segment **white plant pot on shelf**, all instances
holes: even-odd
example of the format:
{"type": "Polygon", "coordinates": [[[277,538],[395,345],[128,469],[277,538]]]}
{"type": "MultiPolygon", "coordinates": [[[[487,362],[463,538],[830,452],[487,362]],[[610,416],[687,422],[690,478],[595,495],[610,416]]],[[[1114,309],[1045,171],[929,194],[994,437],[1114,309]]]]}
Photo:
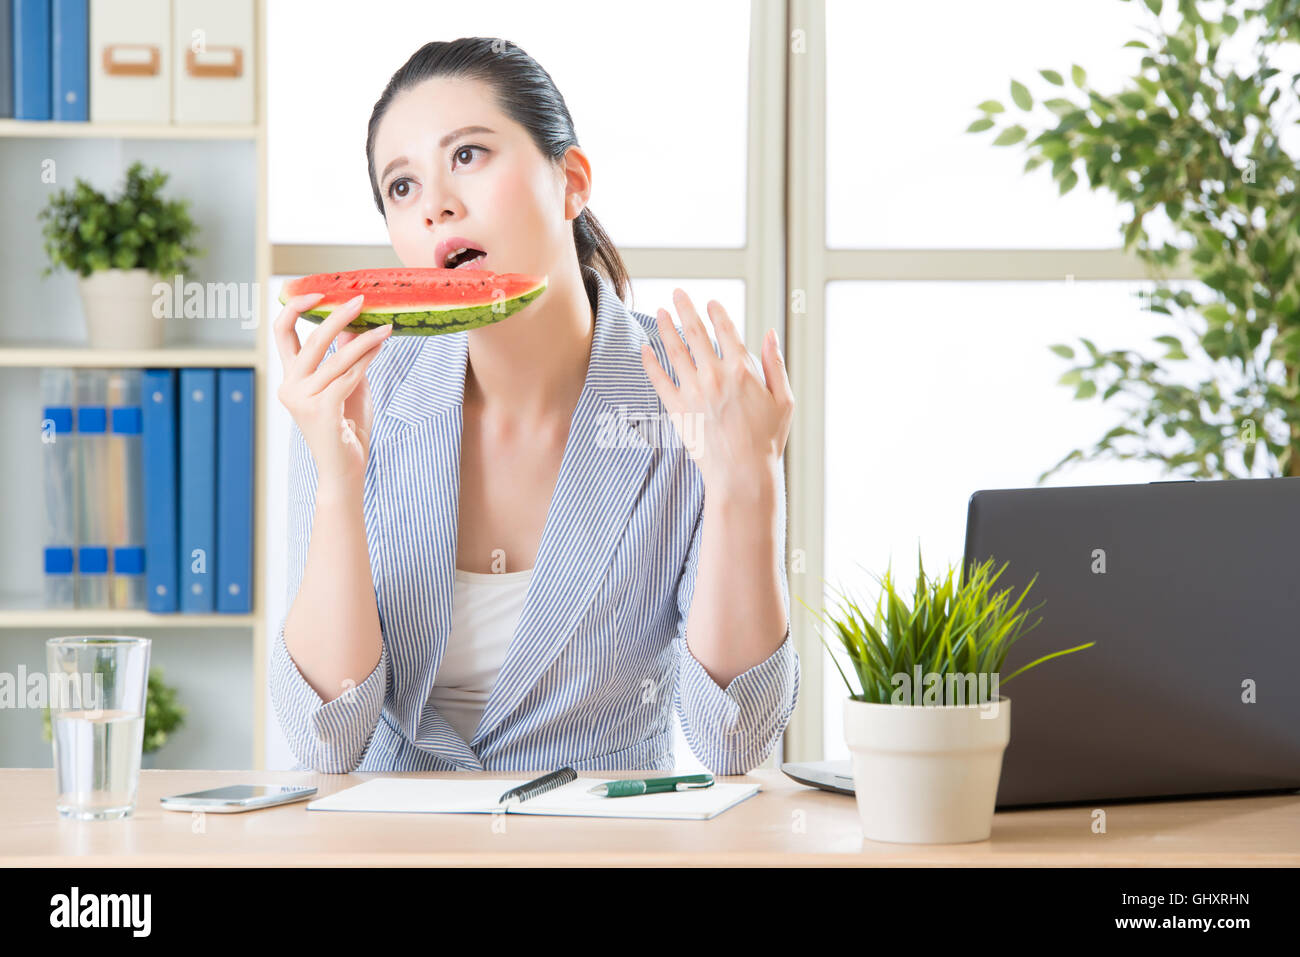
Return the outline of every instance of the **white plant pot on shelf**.
{"type": "Polygon", "coordinates": [[[895,843],[962,843],[989,839],[1002,763],[1010,732],[1010,701],[1003,695],[995,705],[935,706],[867,703],[846,697],[844,711],[845,738],[851,757],[855,793],[864,835],[871,840],[895,843]]]}
{"type": "Polygon", "coordinates": [[[87,328],[89,345],[94,348],[115,349],[146,349],[162,347],[166,319],[154,316],[152,287],[160,280],[145,269],[95,271],[88,277],[78,277],[78,285],[87,328]]]}

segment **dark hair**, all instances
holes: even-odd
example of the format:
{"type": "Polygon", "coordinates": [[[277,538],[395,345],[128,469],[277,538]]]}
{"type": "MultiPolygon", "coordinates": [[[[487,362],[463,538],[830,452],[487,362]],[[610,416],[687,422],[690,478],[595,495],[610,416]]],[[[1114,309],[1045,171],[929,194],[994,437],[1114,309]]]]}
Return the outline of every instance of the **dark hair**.
{"type": "MultiPolygon", "coordinates": [[[[374,146],[379,124],[396,95],[432,77],[443,76],[480,80],[489,86],[501,111],[527,130],[541,154],[558,163],[569,147],[579,145],[567,106],[548,72],[512,41],[497,38],[464,37],[451,41],[432,41],[422,46],[394,73],[374,107],[369,121],[366,148],[369,174],[375,202],[382,215],[386,215],[375,172],[374,146]]],[[[572,223],[578,262],[603,272],[615,288],[620,300],[626,300],[630,285],[627,269],[614,245],[588,207],[572,223]]]]}

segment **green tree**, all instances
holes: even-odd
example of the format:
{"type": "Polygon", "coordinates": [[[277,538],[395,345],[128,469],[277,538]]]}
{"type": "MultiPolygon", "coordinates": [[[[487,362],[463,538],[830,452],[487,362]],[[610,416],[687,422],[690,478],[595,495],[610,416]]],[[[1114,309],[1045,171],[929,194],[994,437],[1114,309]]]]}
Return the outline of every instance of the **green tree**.
{"type": "Polygon", "coordinates": [[[1162,0],[1142,0],[1153,15],[1148,37],[1124,44],[1143,49],[1140,71],[1118,91],[1104,93],[1089,85],[1085,68],[1074,64],[1066,77],[1050,68],[1038,71],[1050,95],[1037,101],[1027,85],[1011,80],[1010,97],[1022,113],[1056,118],[1040,131],[1015,120],[998,100],[985,100],[968,133],[994,132],[993,145],[1025,144],[1026,172],[1047,164],[1063,196],[1085,178],[1091,189],[1108,189],[1125,207],[1124,246],[1146,262],[1156,286],[1144,303],[1151,312],[1175,317],[1189,334],[1154,338],[1166,351],[1157,361],[1130,350],[1102,351],[1084,337],[1080,349],[1053,344],[1054,353],[1079,362],[1060,377],[1078,399],[1119,400],[1125,418],[1087,450],[1074,449],[1039,477],[1040,482],[1072,460],[1111,458],[1163,461],[1166,472],[1202,478],[1232,478],[1252,475],[1258,458],[1269,475],[1300,476],[1300,277],[1296,276],[1300,231],[1297,160],[1279,144],[1283,130],[1295,127],[1300,77],[1271,65],[1283,47],[1300,40],[1300,0],[1177,0],[1178,23],[1168,32],[1161,27],[1162,0]],[[1253,38],[1253,56],[1244,68],[1220,58],[1222,44],[1240,32],[1237,43],[1253,38]],[[1182,261],[1190,266],[1201,294],[1171,288],[1167,270],[1182,261]],[[1157,208],[1167,217],[1173,240],[1153,241],[1146,223],[1157,208]],[[1198,364],[1213,371],[1191,386],[1198,364]]]}

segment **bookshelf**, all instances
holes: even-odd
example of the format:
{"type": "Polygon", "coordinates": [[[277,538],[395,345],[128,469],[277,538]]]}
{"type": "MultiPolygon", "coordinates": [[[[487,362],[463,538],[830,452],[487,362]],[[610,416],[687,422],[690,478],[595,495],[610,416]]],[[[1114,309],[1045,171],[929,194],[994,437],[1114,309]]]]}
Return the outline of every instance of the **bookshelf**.
{"type": "MultiPolygon", "coordinates": [[[[253,611],[249,614],[160,614],[128,609],[50,609],[41,607],[41,570],[28,567],[40,550],[27,544],[42,541],[42,498],[17,493],[0,510],[0,574],[5,575],[0,596],[0,670],[45,670],[43,640],[57,634],[140,634],[154,640],[151,664],[164,667],[164,680],[178,687],[180,703],[190,709],[185,724],[156,756],[154,767],[264,768],[266,732],[266,467],[267,358],[270,251],[267,221],[266,0],[254,0],[256,124],[231,126],[69,123],[0,119],[0,191],[7,214],[0,226],[0,283],[6,284],[8,312],[0,316],[0,401],[9,405],[0,423],[0,465],[12,488],[39,486],[41,462],[30,450],[39,408],[38,380],[41,367],[115,368],[246,367],[254,370],[254,482],[253,611]],[[46,259],[35,213],[55,190],[70,187],[78,176],[115,190],[131,161],[138,158],[171,174],[164,194],[190,199],[204,255],[194,261],[197,280],[253,282],[251,329],[234,320],[171,320],[164,348],[145,350],[95,350],[86,344],[75,280],[64,272],[42,280],[46,259]],[[55,184],[44,185],[38,170],[51,159],[57,168],[55,184]]],[[[50,766],[51,746],[40,737],[40,709],[9,711],[0,741],[0,766],[50,766]]]]}
{"type": "Polygon", "coordinates": [[[30,608],[7,606],[0,612],[0,628],[70,628],[82,631],[88,629],[156,627],[192,629],[218,627],[226,628],[235,625],[250,627],[255,615],[217,614],[158,615],[142,610],[112,609],[107,610],[87,609],[47,609],[38,607],[36,595],[26,599],[32,604],[30,608]]]}
{"type": "Polygon", "coordinates": [[[0,119],[0,137],[55,139],[73,138],[80,139],[152,139],[175,140],[241,140],[254,141],[258,135],[259,126],[235,125],[191,126],[151,124],[111,124],[88,122],[61,122],[0,119]]]}
{"type": "Polygon", "coordinates": [[[30,344],[12,345],[0,342],[0,366],[13,368],[57,366],[73,366],[85,368],[142,368],[213,367],[256,367],[260,361],[258,350],[254,348],[183,347],[143,350],[99,350],[86,347],[30,344]]]}

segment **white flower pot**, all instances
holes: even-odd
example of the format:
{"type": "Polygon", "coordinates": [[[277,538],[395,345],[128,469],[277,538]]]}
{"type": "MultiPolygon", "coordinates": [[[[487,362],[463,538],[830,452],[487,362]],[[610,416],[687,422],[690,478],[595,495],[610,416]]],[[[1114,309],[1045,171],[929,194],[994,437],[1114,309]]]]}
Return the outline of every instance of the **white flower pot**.
{"type": "Polygon", "coordinates": [[[160,279],[144,269],[94,271],[89,277],[77,277],[88,334],[89,345],[95,348],[114,349],[139,349],[158,348],[163,345],[165,318],[156,317],[153,312],[153,287],[160,279]]]}
{"type": "Polygon", "coordinates": [[[869,703],[845,698],[844,727],[851,760],[856,798],[865,837],[877,841],[900,843],[959,843],[986,840],[990,835],[1003,755],[1010,738],[1010,700],[1002,695],[995,704],[956,706],[921,706],[869,703]]]}

